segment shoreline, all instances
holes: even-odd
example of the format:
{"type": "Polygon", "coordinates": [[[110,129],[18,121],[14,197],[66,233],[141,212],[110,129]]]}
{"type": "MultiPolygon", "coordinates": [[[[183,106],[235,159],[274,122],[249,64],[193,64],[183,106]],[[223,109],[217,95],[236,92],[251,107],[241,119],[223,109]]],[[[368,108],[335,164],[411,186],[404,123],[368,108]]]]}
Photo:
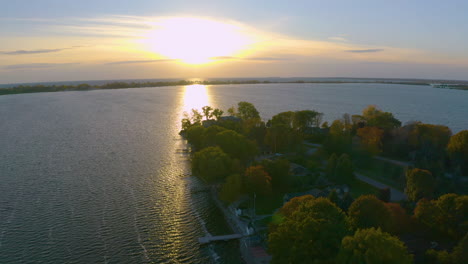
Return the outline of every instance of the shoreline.
{"type": "MultiPolygon", "coordinates": [[[[325,80],[305,81],[301,80],[293,81],[262,81],[256,80],[234,81],[190,81],[180,80],[182,81],[166,82],[134,82],[130,83],[122,82],[115,82],[102,85],[90,85],[86,83],[75,85],[21,85],[8,88],[0,88],[0,95],[24,94],[29,93],[57,92],[74,91],[90,91],[97,90],[120,89],[148,88],[157,87],[179,86],[194,85],[217,85],[262,84],[349,84],[353,83],[358,84],[386,84],[409,85],[431,86],[430,82],[417,81],[413,82],[408,81],[374,80],[364,81],[366,80],[325,80]]],[[[452,84],[445,88],[435,87],[433,88],[446,89],[468,90],[468,85],[456,84],[452,84]]]]}

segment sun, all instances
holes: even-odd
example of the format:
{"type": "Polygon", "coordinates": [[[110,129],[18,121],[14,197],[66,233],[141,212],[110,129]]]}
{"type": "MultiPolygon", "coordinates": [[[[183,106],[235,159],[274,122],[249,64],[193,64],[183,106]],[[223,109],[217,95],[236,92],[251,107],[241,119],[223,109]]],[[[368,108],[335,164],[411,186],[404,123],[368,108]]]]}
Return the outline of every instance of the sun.
{"type": "Polygon", "coordinates": [[[178,60],[188,64],[203,64],[208,63],[217,59],[237,56],[248,50],[248,46],[253,42],[249,35],[245,33],[241,26],[203,18],[183,17],[162,18],[152,24],[154,28],[145,37],[145,44],[148,50],[166,58],[178,60]]]}

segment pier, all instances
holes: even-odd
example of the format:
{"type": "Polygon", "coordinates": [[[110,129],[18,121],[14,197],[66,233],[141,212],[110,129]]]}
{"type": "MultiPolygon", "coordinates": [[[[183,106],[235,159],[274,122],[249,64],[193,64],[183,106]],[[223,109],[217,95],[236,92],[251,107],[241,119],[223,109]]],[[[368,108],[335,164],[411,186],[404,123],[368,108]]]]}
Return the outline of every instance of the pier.
{"type": "Polygon", "coordinates": [[[205,244],[217,241],[226,241],[235,239],[239,239],[243,237],[243,235],[239,234],[232,234],[230,235],[212,236],[211,235],[203,237],[200,237],[198,240],[200,244],[205,244]]]}

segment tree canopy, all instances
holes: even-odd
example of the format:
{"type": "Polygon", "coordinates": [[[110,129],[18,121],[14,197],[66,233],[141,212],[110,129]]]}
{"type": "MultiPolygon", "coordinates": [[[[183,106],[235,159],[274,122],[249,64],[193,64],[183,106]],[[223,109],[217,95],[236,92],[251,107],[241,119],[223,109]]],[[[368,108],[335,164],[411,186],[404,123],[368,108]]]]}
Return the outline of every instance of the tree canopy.
{"type": "Polygon", "coordinates": [[[401,122],[393,116],[393,114],[389,112],[385,112],[379,109],[374,105],[369,106],[363,110],[362,115],[363,113],[363,117],[367,122],[368,126],[381,128],[385,130],[388,130],[399,127],[401,126],[401,122]]]}
{"type": "Polygon", "coordinates": [[[379,229],[372,228],[366,229],[357,230],[353,236],[347,236],[343,238],[338,258],[337,264],[353,264],[357,263],[364,264],[392,264],[396,263],[401,264],[409,264],[414,262],[406,247],[398,238],[382,231],[379,229]]]}
{"type": "Polygon", "coordinates": [[[192,158],[192,172],[208,182],[212,182],[223,179],[228,175],[230,175],[232,168],[232,162],[231,158],[218,147],[209,147],[201,150],[195,153],[192,158]]]}
{"type": "Polygon", "coordinates": [[[461,171],[464,175],[468,175],[468,130],[463,130],[452,136],[449,141],[447,148],[448,153],[455,164],[455,165],[460,167],[461,171]]]}
{"type": "Polygon", "coordinates": [[[270,252],[272,256],[272,263],[305,263],[309,264],[320,263],[333,263],[339,250],[342,238],[349,233],[348,231],[345,219],[345,215],[340,208],[335,205],[326,198],[318,198],[316,199],[307,199],[300,204],[291,216],[278,225],[269,235],[268,243],[270,252]]]}
{"type": "Polygon", "coordinates": [[[385,231],[391,231],[393,227],[392,215],[391,212],[385,204],[373,195],[363,195],[356,199],[351,205],[348,210],[348,217],[350,225],[355,229],[364,228],[372,228],[370,227],[380,228],[385,231]]]}
{"type": "Polygon", "coordinates": [[[436,184],[436,180],[430,171],[416,168],[407,170],[406,175],[406,185],[405,192],[408,197],[411,201],[417,201],[422,198],[432,198],[434,195],[436,184]]]}

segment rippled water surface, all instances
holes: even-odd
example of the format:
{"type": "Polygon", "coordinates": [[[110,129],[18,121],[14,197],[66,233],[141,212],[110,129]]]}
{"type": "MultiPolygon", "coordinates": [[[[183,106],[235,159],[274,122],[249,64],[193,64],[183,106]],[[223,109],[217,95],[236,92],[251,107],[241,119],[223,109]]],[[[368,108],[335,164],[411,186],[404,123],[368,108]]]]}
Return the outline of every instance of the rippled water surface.
{"type": "Polygon", "coordinates": [[[315,109],[325,113],[325,119],[331,120],[346,112],[358,113],[368,104],[376,104],[403,121],[416,120],[447,125],[456,131],[468,128],[468,92],[416,86],[363,84],[272,84],[268,85],[236,85],[172,87],[30,94],[0,96],[0,263],[239,263],[236,242],[199,247],[196,238],[208,234],[225,234],[230,232],[207,192],[201,191],[202,184],[191,176],[185,142],[178,135],[179,121],[184,110],[208,104],[225,109],[242,100],[253,102],[265,119],[280,111],[303,109],[315,109]]]}

